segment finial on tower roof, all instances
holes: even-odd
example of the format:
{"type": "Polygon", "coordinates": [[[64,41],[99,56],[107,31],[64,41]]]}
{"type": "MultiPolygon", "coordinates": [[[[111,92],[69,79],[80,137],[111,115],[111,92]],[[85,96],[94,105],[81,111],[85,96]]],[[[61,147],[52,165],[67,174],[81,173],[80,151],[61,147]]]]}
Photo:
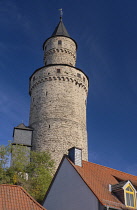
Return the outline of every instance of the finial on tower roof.
{"type": "Polygon", "coordinates": [[[63,8],[59,9],[60,13],[60,20],[62,20],[63,13],[62,9],[63,8]]]}

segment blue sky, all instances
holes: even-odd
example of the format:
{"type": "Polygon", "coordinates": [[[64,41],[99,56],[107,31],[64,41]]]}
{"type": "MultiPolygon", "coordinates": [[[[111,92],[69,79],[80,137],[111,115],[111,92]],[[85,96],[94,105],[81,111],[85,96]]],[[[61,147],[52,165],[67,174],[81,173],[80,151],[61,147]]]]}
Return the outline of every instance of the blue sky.
{"type": "Polygon", "coordinates": [[[30,99],[28,92],[29,76],[38,68],[43,66],[43,57],[42,44],[51,35],[59,21],[59,8],[63,8],[63,21],[70,35],[78,43],[77,60],[77,67],[81,69],[88,75],[90,83],[88,96],[87,117],[88,136],[89,146],[89,161],[90,161],[130,173],[137,175],[137,154],[136,150],[137,146],[137,11],[137,0],[70,0],[66,1],[60,0],[27,0],[0,0],[0,70],[1,74],[0,79],[0,144],[7,144],[7,140],[12,140],[13,127],[23,122],[28,126],[29,108],[30,99]]]}

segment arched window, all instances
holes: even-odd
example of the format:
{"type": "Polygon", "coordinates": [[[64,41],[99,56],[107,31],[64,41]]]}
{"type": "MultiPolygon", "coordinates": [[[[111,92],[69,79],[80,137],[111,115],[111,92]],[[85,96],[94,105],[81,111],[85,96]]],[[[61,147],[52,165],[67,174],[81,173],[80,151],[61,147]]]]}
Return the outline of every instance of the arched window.
{"type": "Polygon", "coordinates": [[[135,208],[136,205],[135,200],[135,192],[131,185],[129,184],[125,189],[125,202],[126,206],[130,207],[135,208]]]}

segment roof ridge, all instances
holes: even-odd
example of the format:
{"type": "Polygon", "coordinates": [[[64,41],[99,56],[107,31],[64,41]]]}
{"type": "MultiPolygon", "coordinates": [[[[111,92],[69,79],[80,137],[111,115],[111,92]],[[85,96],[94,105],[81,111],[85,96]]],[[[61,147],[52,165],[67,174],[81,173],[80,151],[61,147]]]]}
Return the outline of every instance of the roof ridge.
{"type": "Polygon", "coordinates": [[[4,186],[17,187],[22,187],[18,185],[6,184],[0,184],[0,186],[4,186]]]}
{"type": "Polygon", "coordinates": [[[62,20],[63,19],[61,19],[55,29],[53,33],[52,32],[52,36],[56,36],[60,35],[65,36],[70,38],[70,35],[69,35],[65,26],[62,20]]]}
{"type": "Polygon", "coordinates": [[[42,209],[45,210],[47,210],[33,198],[22,186],[18,185],[2,184],[0,184],[0,186],[4,186],[17,187],[21,190],[24,192],[22,193],[24,193],[37,205],[42,209]]]}
{"type": "Polygon", "coordinates": [[[97,165],[101,167],[102,167],[116,171],[123,173],[128,175],[133,176],[137,178],[137,175],[130,174],[126,172],[121,171],[117,169],[112,168],[107,166],[105,166],[95,163],[83,160],[81,161],[83,162],[87,162],[88,164],[92,164],[97,165]]]}
{"type": "MultiPolygon", "coordinates": [[[[69,161],[72,166],[76,171],[84,182],[87,186],[93,193],[96,197],[97,198],[98,198],[98,199],[101,203],[102,204],[103,204],[100,198],[97,197],[96,193],[91,189],[89,185],[79,171],[74,163],[67,157],[66,157],[68,161],[69,161]]],[[[81,166],[78,166],[78,168],[81,168],[81,166]]],[[[84,161],[87,162],[89,161],[84,161]]],[[[83,160],[82,161],[83,163],[83,160]]]]}
{"type": "MultiPolygon", "coordinates": [[[[122,204],[122,210],[124,205],[124,209],[128,209],[125,204],[124,204],[115,196],[109,191],[109,187],[110,183],[112,185],[118,184],[118,181],[114,178],[117,176],[129,181],[129,179],[131,183],[134,183],[134,186],[137,186],[137,176],[129,174],[125,172],[120,171],[115,169],[94,163],[86,161],[82,161],[83,165],[82,167],[75,165],[67,156],[66,158],[71,165],[79,176],[90,190],[92,192],[102,205],[109,205],[104,201],[109,201],[115,203],[120,207],[122,204]]],[[[117,207],[113,204],[109,206],[115,207],[117,207]]]]}
{"type": "Polygon", "coordinates": [[[30,196],[30,199],[34,201],[40,208],[41,206],[41,209],[45,209],[44,210],[46,209],[42,206],[40,205],[42,204],[40,204],[27,192],[23,187],[19,186],[24,192],[25,193],[26,193],[29,198],[30,196]]]}
{"type": "MultiPolygon", "coordinates": [[[[87,186],[93,193],[100,202],[103,206],[104,205],[103,202],[103,200],[99,197],[98,196],[94,190],[92,189],[91,188],[89,184],[85,179],[78,169],[83,167],[77,166],[74,164],[73,164],[72,160],[71,162],[69,158],[66,159],[68,159],[70,163],[77,172],[81,178],[87,186]]],[[[93,164],[90,162],[81,160],[83,161],[81,162],[85,162],[93,164]]],[[[99,180],[96,180],[96,176],[94,175],[96,181],[97,181],[99,180]]],[[[94,164],[101,166],[99,165],[99,164],[93,163],[94,164]]],[[[103,166],[101,164],[102,168],[103,166]]],[[[101,183],[101,185],[103,184],[99,181],[101,183]]],[[[117,200],[116,201],[117,203],[117,200]]]]}

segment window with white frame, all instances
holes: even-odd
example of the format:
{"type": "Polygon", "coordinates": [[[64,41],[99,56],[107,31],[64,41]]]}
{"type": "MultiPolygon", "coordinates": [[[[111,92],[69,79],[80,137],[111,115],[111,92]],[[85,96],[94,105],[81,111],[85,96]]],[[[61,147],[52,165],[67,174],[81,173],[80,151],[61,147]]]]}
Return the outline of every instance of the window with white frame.
{"type": "Polygon", "coordinates": [[[125,194],[125,205],[129,207],[134,208],[136,207],[136,198],[135,194],[136,196],[134,188],[129,184],[124,188],[125,194]]]}

